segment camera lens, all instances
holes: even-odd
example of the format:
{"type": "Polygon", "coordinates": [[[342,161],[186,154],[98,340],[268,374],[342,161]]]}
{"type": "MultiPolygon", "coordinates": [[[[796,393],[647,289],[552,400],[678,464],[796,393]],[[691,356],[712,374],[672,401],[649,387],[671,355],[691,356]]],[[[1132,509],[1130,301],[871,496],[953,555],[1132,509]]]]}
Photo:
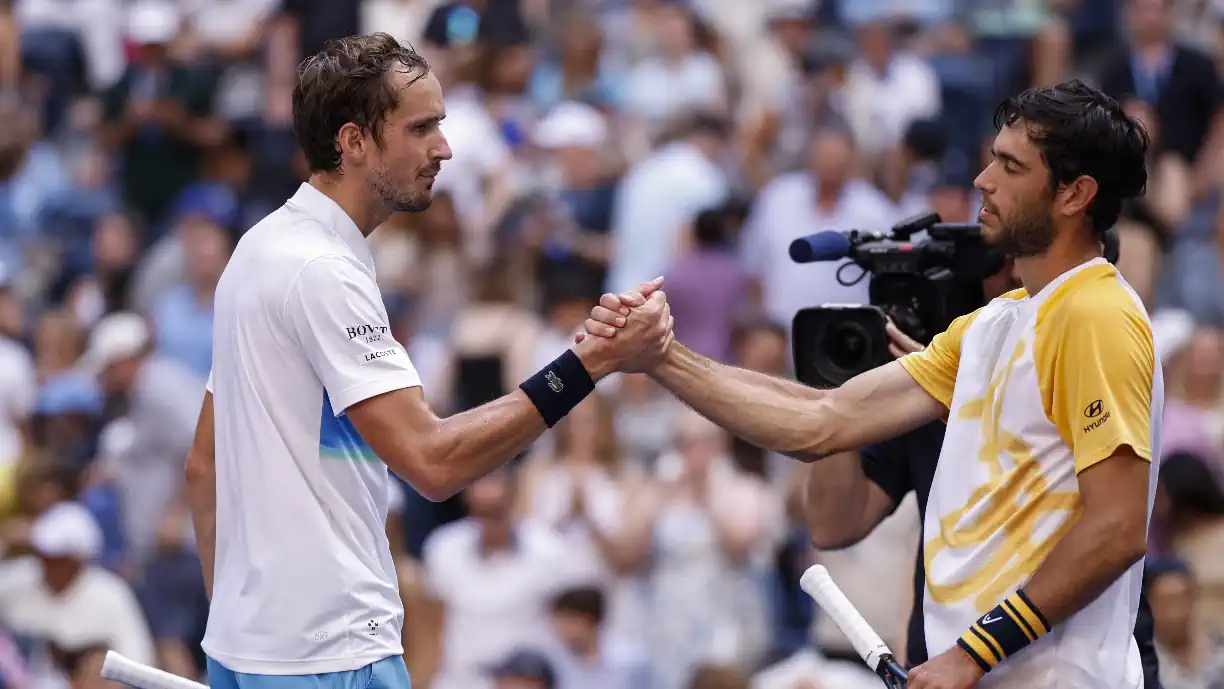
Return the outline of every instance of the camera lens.
{"type": "Polygon", "coordinates": [[[831,364],[844,371],[855,371],[866,370],[870,363],[871,345],[871,336],[863,325],[854,321],[843,321],[831,327],[825,336],[822,349],[831,364]]]}

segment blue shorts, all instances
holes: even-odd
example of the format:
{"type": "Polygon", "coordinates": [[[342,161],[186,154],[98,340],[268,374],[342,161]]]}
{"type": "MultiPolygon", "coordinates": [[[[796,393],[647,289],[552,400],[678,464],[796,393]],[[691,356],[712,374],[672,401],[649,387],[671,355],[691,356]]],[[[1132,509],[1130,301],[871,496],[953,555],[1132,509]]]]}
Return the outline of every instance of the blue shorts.
{"type": "Polygon", "coordinates": [[[410,689],[410,680],[402,656],[395,655],[354,670],[306,675],[270,675],[250,674],[231,671],[211,658],[207,658],[207,676],[210,689],[410,689]]]}

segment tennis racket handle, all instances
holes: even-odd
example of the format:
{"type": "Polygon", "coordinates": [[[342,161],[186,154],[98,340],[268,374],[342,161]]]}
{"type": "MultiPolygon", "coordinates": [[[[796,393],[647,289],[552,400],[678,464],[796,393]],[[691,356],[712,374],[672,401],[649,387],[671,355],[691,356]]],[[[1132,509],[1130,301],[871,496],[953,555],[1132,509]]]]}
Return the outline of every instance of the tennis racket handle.
{"type": "Polygon", "coordinates": [[[809,568],[802,576],[800,582],[802,589],[816,601],[847,637],[858,654],[873,671],[878,671],[883,658],[892,656],[891,651],[832,580],[824,566],[816,565],[809,568]]]}
{"type": "Polygon", "coordinates": [[[209,689],[205,685],[131,660],[113,651],[107,651],[100,674],[103,679],[128,685],[137,689],[209,689]]]}

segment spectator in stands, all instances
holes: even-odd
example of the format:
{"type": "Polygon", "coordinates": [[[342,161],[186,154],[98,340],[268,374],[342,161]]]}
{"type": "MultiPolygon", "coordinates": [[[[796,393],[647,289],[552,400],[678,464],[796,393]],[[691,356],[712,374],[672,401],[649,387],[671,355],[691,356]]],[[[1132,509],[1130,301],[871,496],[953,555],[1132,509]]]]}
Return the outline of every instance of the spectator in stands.
{"type": "Polygon", "coordinates": [[[682,234],[699,212],[723,203],[729,195],[729,182],[721,166],[731,131],[728,122],[720,118],[702,115],[693,117],[685,124],[679,137],[648,155],[628,171],[619,188],[612,217],[611,251],[606,289],[610,291],[624,291],[660,275],[674,262],[682,234]]]}
{"type": "Polygon", "coordinates": [[[549,606],[554,596],[571,582],[569,558],[562,541],[549,529],[531,521],[519,520],[514,513],[516,480],[503,471],[481,479],[465,491],[469,517],[437,528],[426,541],[423,562],[427,589],[442,607],[442,643],[438,674],[429,685],[435,689],[481,689],[489,686],[484,675],[488,668],[519,648],[544,648],[550,639],[549,606]]]}
{"type": "MultiPolygon", "coordinates": [[[[81,361],[81,368],[97,377],[108,394],[120,400],[136,430],[134,446],[103,471],[105,478],[116,486],[123,504],[124,534],[127,547],[124,570],[134,578],[138,577],[157,549],[159,530],[170,506],[179,496],[183,478],[183,465],[195,431],[195,424],[204,394],[204,378],[154,350],[152,335],[146,321],[136,314],[124,312],[110,315],[103,319],[91,334],[88,347],[81,361]]],[[[180,538],[187,538],[185,523],[180,538]]]]}
{"type": "MultiPolygon", "coordinates": [[[[747,271],[758,287],[762,311],[771,319],[788,327],[799,309],[826,303],[869,303],[866,279],[847,287],[835,276],[846,261],[797,265],[789,257],[789,244],[799,236],[827,229],[884,231],[897,219],[894,205],[874,185],[856,175],[856,150],[851,133],[839,128],[826,128],[817,132],[808,146],[808,169],[778,176],[762,190],[754,204],[741,241],[743,260],[747,271]]],[[[842,273],[846,280],[853,280],[862,269],[851,268],[842,273]]]]}
{"type": "Polygon", "coordinates": [[[588,102],[604,107],[615,107],[619,102],[620,79],[603,54],[603,39],[595,16],[581,10],[573,10],[561,19],[552,50],[538,66],[532,76],[530,91],[535,105],[541,112],[547,112],[559,103],[566,101],[588,102]]]}
{"type": "Polygon", "coordinates": [[[180,230],[186,267],[184,281],[159,297],[152,308],[152,321],[156,331],[156,346],[159,352],[183,365],[202,378],[206,378],[211,370],[213,311],[213,298],[218,281],[233,249],[234,240],[224,228],[202,219],[185,224],[180,230]]]}
{"type": "Polygon", "coordinates": [[[1178,43],[1174,34],[1174,3],[1169,0],[1126,0],[1127,21],[1131,42],[1114,55],[1101,78],[1102,88],[1110,95],[1120,100],[1133,96],[1153,107],[1162,132],[1160,150],[1174,152],[1193,168],[1193,196],[1197,198],[1221,181],[1215,162],[1224,144],[1224,87],[1211,59],[1194,49],[1178,43]]]}
{"type": "Polygon", "coordinates": [[[1224,551],[1224,494],[1218,473],[1210,470],[1201,458],[1185,453],[1175,453],[1164,461],[1160,471],[1154,520],[1159,519],[1167,553],[1183,558],[1193,570],[1199,586],[1199,606],[1202,610],[1204,623],[1217,633],[1224,633],[1224,562],[1218,555],[1224,551]]]}
{"type": "Polygon", "coordinates": [[[166,0],[140,0],[127,9],[127,36],[137,47],[136,58],[106,95],[103,139],[108,148],[121,156],[124,200],[145,222],[157,227],[166,220],[165,214],[178,194],[192,182],[198,172],[199,148],[224,139],[224,124],[211,118],[216,80],[199,67],[178,62],[169,48],[182,28],[181,12],[177,4],[166,0]]]}
{"type": "MultiPolygon", "coordinates": [[[[86,509],[77,503],[65,502],[52,507],[36,520],[30,531],[30,541],[37,556],[15,559],[0,564],[0,621],[16,634],[66,649],[79,649],[98,644],[136,661],[148,664],[155,660],[149,632],[134,594],[121,578],[91,563],[100,553],[102,537],[97,525],[86,509]]],[[[33,668],[36,678],[45,681],[55,673],[49,664],[33,668]]]]}
{"type": "Polygon", "coordinates": [[[857,144],[866,161],[873,161],[890,149],[899,145],[913,122],[938,117],[941,105],[939,80],[928,62],[897,49],[895,43],[898,25],[885,17],[864,22],[855,28],[860,55],[850,66],[844,90],[845,111],[857,144]]]}
{"type": "Polygon", "coordinates": [[[650,644],[656,689],[682,689],[690,673],[704,661],[726,662],[749,668],[761,660],[768,649],[768,615],[759,578],[759,554],[771,551],[780,526],[764,481],[738,471],[728,455],[729,445],[724,431],[685,407],[677,423],[676,450],[661,457],[656,468],[658,485],[625,519],[635,522],[647,514],[650,528],[631,535],[641,540],[626,545],[654,555],[650,579],[650,644]]]}
{"type": "Polygon", "coordinates": [[[0,333],[0,470],[13,466],[26,450],[30,437],[29,420],[34,408],[37,386],[37,378],[33,359],[24,346],[0,333]]]}
{"type": "Polygon", "coordinates": [[[564,685],[558,685],[555,671],[550,661],[540,652],[523,650],[515,652],[492,668],[493,689],[561,689],[564,685]]]}
{"type": "Polygon", "coordinates": [[[1224,683],[1224,641],[1218,631],[1213,632],[1204,626],[1204,610],[1198,606],[1200,592],[1193,573],[1186,562],[1177,558],[1158,558],[1147,562],[1145,570],[1145,585],[1150,602],[1155,625],[1155,641],[1160,667],[1161,684],[1167,689],[1195,689],[1216,687],[1224,683]]]}
{"type": "Polygon", "coordinates": [[[748,283],[735,252],[729,213],[721,207],[702,211],[696,216],[685,242],[688,246],[666,272],[666,289],[677,329],[677,338],[699,353],[725,362],[730,360],[733,329],[736,321],[749,306],[746,295],[748,283]]]}
{"type": "Polygon", "coordinates": [[[558,674],[557,689],[601,689],[644,688],[649,686],[650,676],[643,648],[628,648],[609,639],[605,633],[605,597],[603,591],[595,586],[569,589],[559,594],[552,603],[552,622],[559,644],[552,654],[558,674]]]}
{"type": "Polygon", "coordinates": [[[28,107],[10,101],[0,103],[0,120],[6,123],[0,130],[0,260],[15,277],[23,273],[27,251],[45,241],[42,223],[44,211],[69,187],[70,178],[59,151],[42,137],[41,127],[34,112],[28,107]]]}
{"type": "Polygon", "coordinates": [[[700,21],[692,9],[681,3],[664,3],[656,12],[654,17],[658,51],[636,65],[627,75],[622,111],[625,115],[644,124],[648,133],[656,134],[670,121],[691,111],[725,112],[728,105],[725,77],[717,59],[713,54],[715,47],[707,26],[700,21]]]}
{"type": "Polygon", "coordinates": [[[628,459],[642,467],[653,467],[657,458],[670,448],[674,439],[676,419],[682,407],[674,398],[649,377],[643,374],[624,374],[608,384],[609,389],[614,385],[618,401],[615,411],[616,434],[628,459]]]}
{"type": "Polygon", "coordinates": [[[537,125],[534,134],[535,145],[544,151],[541,174],[544,195],[548,200],[548,221],[537,224],[548,233],[537,236],[525,234],[524,238],[539,251],[537,275],[545,290],[559,274],[580,274],[589,284],[589,289],[597,293],[604,283],[609,255],[609,237],[615,193],[615,176],[610,173],[608,161],[604,154],[609,138],[609,129],[605,116],[594,107],[583,103],[568,101],[555,106],[537,125]]]}
{"type": "Polygon", "coordinates": [[[607,592],[608,624],[603,628],[613,641],[624,646],[638,645],[645,609],[638,583],[641,562],[632,557],[624,542],[626,508],[633,495],[642,489],[643,479],[641,469],[626,461],[615,435],[612,401],[596,393],[589,397],[553,430],[551,449],[531,455],[523,464],[518,509],[522,515],[556,531],[569,551],[575,579],[600,586],[607,592]]]}

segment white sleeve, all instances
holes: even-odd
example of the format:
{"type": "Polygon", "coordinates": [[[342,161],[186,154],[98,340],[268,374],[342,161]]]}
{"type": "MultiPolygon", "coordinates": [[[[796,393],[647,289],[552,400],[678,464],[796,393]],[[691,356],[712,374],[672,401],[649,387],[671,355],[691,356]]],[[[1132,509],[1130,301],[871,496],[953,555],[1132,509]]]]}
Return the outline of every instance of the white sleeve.
{"type": "Polygon", "coordinates": [[[357,402],[398,389],[420,386],[420,378],[405,350],[392,336],[386,311],[373,276],[354,260],[336,255],[315,259],[305,267],[287,297],[286,306],[287,317],[314,371],[323,384],[334,412],[338,415],[357,402]]]}
{"type": "Polygon", "coordinates": [[[209,373],[206,382],[205,389],[207,393],[215,393],[213,385],[213,372],[210,366],[209,373]]]}

